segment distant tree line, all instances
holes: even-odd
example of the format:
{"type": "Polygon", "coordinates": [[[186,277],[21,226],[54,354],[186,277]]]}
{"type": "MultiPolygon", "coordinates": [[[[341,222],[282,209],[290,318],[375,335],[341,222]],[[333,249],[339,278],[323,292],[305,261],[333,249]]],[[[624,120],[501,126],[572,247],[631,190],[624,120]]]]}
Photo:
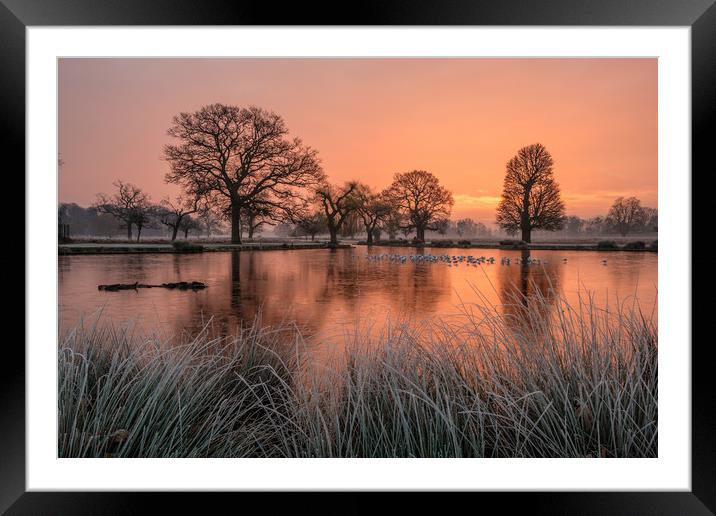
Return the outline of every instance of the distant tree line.
{"type": "Polygon", "coordinates": [[[620,196],[614,202],[607,214],[586,218],[575,216],[567,216],[561,233],[569,236],[588,235],[600,235],[617,234],[623,236],[631,234],[658,233],[658,209],[649,207],[642,207],[640,201],[634,197],[625,198],[620,196]]]}
{"type": "Polygon", "coordinates": [[[119,189],[115,197],[100,196],[103,200],[87,208],[82,207],[74,203],[60,203],[58,210],[58,219],[60,224],[70,224],[72,235],[79,235],[105,237],[113,237],[124,234],[129,239],[136,238],[138,242],[142,235],[159,236],[169,236],[173,241],[180,235],[187,239],[190,234],[208,237],[225,232],[225,225],[209,210],[196,211],[183,207],[182,201],[172,202],[166,199],[157,204],[153,204],[150,197],[133,185],[126,183],[118,182],[114,184],[119,189]],[[141,193],[142,203],[126,205],[122,199],[122,192],[129,190],[141,193]]]}

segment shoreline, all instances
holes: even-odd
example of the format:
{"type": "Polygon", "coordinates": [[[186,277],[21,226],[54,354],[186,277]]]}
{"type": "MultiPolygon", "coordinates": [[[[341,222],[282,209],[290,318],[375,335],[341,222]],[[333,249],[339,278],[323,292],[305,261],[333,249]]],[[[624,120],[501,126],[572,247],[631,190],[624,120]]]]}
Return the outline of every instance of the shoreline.
{"type": "MultiPolygon", "coordinates": [[[[512,250],[527,250],[534,251],[538,250],[569,251],[616,251],[639,252],[653,252],[657,254],[658,250],[647,245],[643,248],[628,248],[626,244],[622,246],[618,244],[613,247],[602,247],[597,244],[587,243],[536,243],[528,244],[525,248],[518,245],[501,245],[498,243],[483,243],[459,244],[427,243],[420,245],[406,242],[404,243],[387,243],[373,244],[373,247],[390,247],[433,248],[440,249],[442,248],[512,250]]],[[[365,242],[361,242],[356,245],[366,246],[365,242]]]]}
{"type": "MultiPolygon", "coordinates": [[[[253,251],[320,249],[346,249],[358,246],[368,246],[365,241],[341,243],[334,247],[327,242],[257,242],[238,244],[216,243],[196,243],[199,247],[176,248],[170,243],[72,243],[58,244],[58,255],[136,254],[145,254],[149,253],[160,254],[166,253],[181,254],[208,252],[253,251]]],[[[438,241],[421,244],[406,241],[404,242],[385,242],[375,243],[371,247],[429,249],[474,249],[552,251],[595,251],[606,252],[613,251],[658,253],[658,249],[646,242],[644,248],[635,248],[629,245],[616,243],[612,246],[605,246],[598,243],[531,243],[525,247],[518,244],[501,244],[497,242],[474,242],[470,244],[438,241]]]]}
{"type": "MultiPolygon", "coordinates": [[[[110,254],[193,254],[205,252],[252,251],[287,250],[316,249],[328,249],[333,247],[325,242],[296,242],[276,243],[267,243],[223,244],[200,244],[201,250],[192,248],[184,249],[178,249],[170,244],[159,244],[155,243],[139,244],[118,243],[114,244],[85,243],[63,244],[58,244],[58,255],[87,255],[110,254]]],[[[335,248],[351,248],[351,244],[338,244],[335,248]]]]}

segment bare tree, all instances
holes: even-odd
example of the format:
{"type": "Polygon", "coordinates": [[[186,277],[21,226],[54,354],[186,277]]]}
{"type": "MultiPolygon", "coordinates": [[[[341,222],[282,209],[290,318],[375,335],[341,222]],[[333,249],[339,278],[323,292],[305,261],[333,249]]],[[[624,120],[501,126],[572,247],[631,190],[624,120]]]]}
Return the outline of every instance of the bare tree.
{"type": "Polygon", "coordinates": [[[274,226],[273,231],[276,236],[284,237],[295,236],[294,233],[297,228],[297,226],[288,222],[280,222],[274,226]]]}
{"type": "Polygon", "coordinates": [[[552,231],[563,229],[565,217],[565,208],[561,199],[559,187],[553,176],[553,160],[550,154],[542,144],[538,143],[520,149],[516,155],[507,163],[502,196],[497,209],[497,223],[511,235],[521,231],[522,241],[531,242],[531,232],[536,229],[552,231]]]}
{"type": "Polygon", "coordinates": [[[244,209],[242,213],[242,230],[246,230],[249,240],[253,240],[254,235],[256,232],[260,232],[263,225],[269,223],[264,219],[268,211],[258,206],[249,206],[244,209]]]}
{"type": "Polygon", "coordinates": [[[286,202],[280,205],[274,203],[269,195],[263,193],[246,202],[242,214],[242,228],[246,229],[249,240],[253,239],[254,233],[261,230],[262,226],[267,225],[272,225],[286,221],[295,221],[307,208],[307,203],[301,198],[293,198],[290,202],[286,202]]]}
{"type": "Polygon", "coordinates": [[[465,218],[457,221],[456,224],[456,231],[459,237],[465,236],[467,237],[474,236],[477,232],[478,227],[476,223],[473,219],[469,218],[465,218]]]}
{"type": "Polygon", "coordinates": [[[642,207],[640,201],[634,197],[625,198],[620,196],[613,203],[606,218],[606,222],[623,236],[626,236],[629,232],[638,227],[644,225],[646,218],[646,213],[642,207]]]}
{"type": "Polygon", "coordinates": [[[593,234],[603,234],[605,229],[605,221],[604,217],[600,216],[595,216],[587,220],[586,220],[584,229],[586,233],[593,234]]]}
{"type": "Polygon", "coordinates": [[[425,230],[436,230],[438,221],[449,217],[454,202],[452,193],[439,184],[439,180],[432,173],[421,170],[415,170],[408,172],[395,174],[393,182],[389,189],[389,196],[393,205],[402,211],[409,228],[416,230],[416,239],[420,242],[425,242],[425,230]]]}
{"type": "Polygon", "coordinates": [[[359,186],[357,182],[353,181],[347,183],[340,187],[325,183],[316,189],[316,196],[322,207],[326,218],[326,223],[330,236],[330,243],[335,246],[338,242],[338,235],[347,217],[357,209],[356,191],[359,186]]]}
{"type": "Polygon", "coordinates": [[[577,216],[568,216],[565,221],[564,229],[566,230],[567,234],[574,235],[581,233],[586,223],[585,220],[577,216]]]}
{"type": "Polygon", "coordinates": [[[658,209],[649,207],[644,207],[644,230],[647,232],[658,232],[658,209]]]}
{"type": "Polygon", "coordinates": [[[132,184],[119,180],[112,184],[117,188],[117,192],[113,196],[108,196],[102,193],[97,195],[97,200],[93,207],[100,213],[110,214],[126,226],[127,230],[127,239],[132,240],[132,227],[136,224],[141,234],[141,227],[145,226],[149,221],[149,213],[151,208],[149,196],[139,188],[132,184]]]}
{"type": "Polygon", "coordinates": [[[190,231],[201,231],[202,227],[198,220],[193,217],[189,215],[184,217],[181,222],[179,226],[184,235],[184,239],[188,239],[188,235],[190,231]]]}
{"type": "Polygon", "coordinates": [[[436,221],[433,228],[437,233],[443,236],[447,234],[450,229],[451,225],[451,221],[447,218],[441,218],[436,221]]]}
{"type": "Polygon", "coordinates": [[[369,187],[362,184],[357,193],[357,211],[363,223],[367,236],[367,245],[372,245],[376,231],[391,212],[392,208],[386,192],[373,193],[369,187]]]}
{"type": "Polygon", "coordinates": [[[135,209],[131,221],[137,228],[137,236],[136,241],[139,242],[142,230],[145,228],[157,228],[157,223],[158,207],[148,204],[147,206],[135,209]]]}
{"type": "Polygon", "coordinates": [[[399,231],[400,231],[402,227],[405,227],[403,219],[401,212],[391,205],[391,209],[390,211],[381,224],[381,228],[387,232],[389,240],[395,240],[399,231]]]}
{"type": "Polygon", "coordinates": [[[174,241],[182,223],[186,217],[198,212],[205,208],[201,203],[202,198],[196,195],[191,198],[184,196],[178,196],[173,200],[166,198],[161,201],[161,205],[158,211],[159,222],[172,230],[171,240],[174,241]]]}
{"type": "Polygon", "coordinates": [[[212,104],[192,113],[181,113],[174,118],[168,134],[180,140],[180,144],[164,146],[164,154],[172,169],[166,176],[167,181],[180,185],[190,192],[199,190],[228,205],[232,244],[241,242],[241,213],[256,196],[264,196],[264,202],[283,208],[299,197],[302,189],[315,187],[324,178],[316,151],[306,146],[297,138],[289,139],[285,123],[278,114],[255,107],[243,108],[218,104],[212,104]]]}
{"type": "Polygon", "coordinates": [[[359,232],[361,224],[361,219],[358,213],[357,208],[358,204],[356,200],[354,208],[346,217],[341,227],[339,234],[340,236],[349,238],[354,239],[357,232],[359,232]]]}
{"type": "Polygon", "coordinates": [[[211,209],[206,208],[201,210],[198,214],[198,220],[202,227],[202,230],[205,231],[207,238],[210,237],[214,233],[222,229],[222,224],[218,217],[214,213],[211,209]]]}
{"type": "Polygon", "coordinates": [[[311,241],[315,241],[315,236],[323,232],[327,229],[326,216],[321,211],[315,210],[317,211],[310,212],[298,219],[296,226],[296,232],[301,235],[311,236],[311,241]]]}

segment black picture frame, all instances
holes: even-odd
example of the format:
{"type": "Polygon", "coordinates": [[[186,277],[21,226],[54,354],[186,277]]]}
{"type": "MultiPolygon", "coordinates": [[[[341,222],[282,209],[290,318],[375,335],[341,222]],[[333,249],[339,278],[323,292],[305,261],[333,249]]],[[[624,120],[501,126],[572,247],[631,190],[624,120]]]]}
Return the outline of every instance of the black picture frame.
{"type": "MultiPolygon", "coordinates": [[[[238,1],[139,0],[0,0],[0,144],[4,157],[18,157],[13,167],[5,160],[6,182],[15,170],[25,169],[25,30],[26,26],[123,25],[454,25],[691,26],[692,120],[692,170],[704,173],[713,168],[712,154],[716,100],[716,7],[713,0],[551,0],[545,3],[526,0],[432,2],[428,0],[359,2],[349,10],[337,3],[327,5],[296,2],[279,8],[275,2],[238,1]]],[[[498,503],[501,512],[519,510],[535,514],[716,514],[716,420],[714,413],[716,398],[708,352],[709,341],[692,346],[692,492],[474,493],[469,504],[498,503]]],[[[25,354],[17,339],[5,337],[0,379],[0,510],[12,514],[73,514],[134,513],[151,508],[148,498],[159,498],[164,513],[191,510],[194,504],[206,511],[209,506],[186,493],[111,493],[25,492],[25,354]]],[[[13,224],[4,235],[12,243],[13,252],[2,253],[1,282],[11,287],[12,304],[18,307],[17,292],[24,292],[17,266],[25,270],[25,252],[18,243],[25,242],[24,225],[13,224]]],[[[307,502],[314,494],[289,494],[287,502],[293,512],[303,507],[314,513],[324,507],[328,510],[358,514],[374,510],[376,501],[356,492],[336,501],[307,502]]],[[[421,492],[404,498],[401,512],[431,507],[421,492]]],[[[230,503],[255,503],[256,494],[230,493],[219,496],[230,503]]],[[[708,305],[692,303],[692,329],[694,315],[704,315],[708,305]]],[[[16,172],[14,192],[25,191],[24,182],[16,172]]],[[[692,269],[708,259],[706,251],[703,257],[692,258],[692,269]]],[[[451,505],[461,503],[465,495],[451,495],[451,505]]]]}

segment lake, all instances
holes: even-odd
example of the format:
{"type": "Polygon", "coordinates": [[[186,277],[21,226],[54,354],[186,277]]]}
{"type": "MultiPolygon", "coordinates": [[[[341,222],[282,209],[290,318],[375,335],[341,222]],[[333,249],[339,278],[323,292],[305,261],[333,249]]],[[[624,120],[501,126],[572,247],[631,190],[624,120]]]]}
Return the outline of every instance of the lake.
{"type": "Polygon", "coordinates": [[[460,305],[474,303],[494,305],[497,310],[508,311],[515,300],[509,295],[516,289],[529,297],[538,293],[551,300],[559,296],[574,304],[588,294],[602,307],[638,302],[644,312],[657,314],[657,253],[644,252],[531,251],[532,264],[516,263],[523,258],[520,251],[483,249],[426,249],[373,247],[274,251],[213,252],[194,254],[131,254],[76,256],[59,256],[59,330],[62,335],[81,320],[93,321],[101,310],[101,324],[121,325],[132,322],[140,331],[158,332],[166,336],[199,330],[211,317],[219,331],[232,332],[243,323],[250,323],[260,314],[264,325],[293,321],[308,334],[317,334],[329,339],[360,328],[380,327],[388,320],[414,320],[459,317],[460,305]],[[98,284],[141,282],[153,284],[193,280],[205,282],[209,288],[196,292],[155,288],[114,292],[98,291],[98,284]],[[494,257],[494,263],[468,264],[466,259],[453,265],[452,256],[494,257]],[[450,257],[449,263],[443,260],[410,259],[417,254],[450,257]],[[404,259],[390,258],[390,254],[406,255],[404,259]]]}

